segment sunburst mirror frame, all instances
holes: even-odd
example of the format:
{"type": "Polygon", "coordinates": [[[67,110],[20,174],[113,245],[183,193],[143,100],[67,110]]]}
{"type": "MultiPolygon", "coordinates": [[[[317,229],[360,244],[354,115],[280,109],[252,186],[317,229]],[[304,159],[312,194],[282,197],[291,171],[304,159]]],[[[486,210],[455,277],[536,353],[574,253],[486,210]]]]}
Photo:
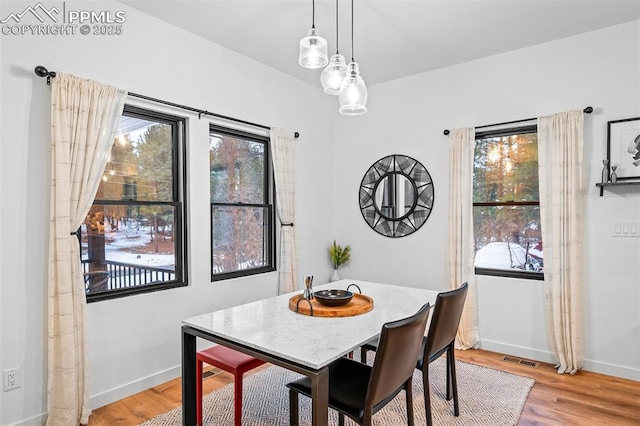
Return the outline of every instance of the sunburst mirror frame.
{"type": "Polygon", "coordinates": [[[382,158],[374,163],[366,172],[360,185],[359,196],[360,209],[365,222],[376,232],[386,237],[395,238],[403,237],[411,234],[418,230],[426,221],[432,212],[434,201],[434,186],[431,176],[423,164],[411,157],[404,155],[393,154],[382,158]],[[375,195],[378,187],[385,178],[395,174],[401,175],[413,185],[413,203],[403,216],[393,218],[383,214],[375,201],[375,195]]]}

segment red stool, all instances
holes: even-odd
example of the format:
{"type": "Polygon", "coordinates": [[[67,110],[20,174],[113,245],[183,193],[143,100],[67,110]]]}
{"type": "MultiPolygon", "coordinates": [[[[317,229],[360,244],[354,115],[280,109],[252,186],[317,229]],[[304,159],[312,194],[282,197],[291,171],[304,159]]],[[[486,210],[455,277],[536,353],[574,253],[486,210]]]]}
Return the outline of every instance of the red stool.
{"type": "Polygon", "coordinates": [[[249,355],[237,351],[222,345],[218,345],[196,353],[196,372],[197,380],[196,384],[197,412],[197,424],[202,426],[202,386],[203,362],[221,369],[234,375],[234,426],[241,426],[242,408],[242,382],[244,373],[265,363],[265,362],[249,355]]]}

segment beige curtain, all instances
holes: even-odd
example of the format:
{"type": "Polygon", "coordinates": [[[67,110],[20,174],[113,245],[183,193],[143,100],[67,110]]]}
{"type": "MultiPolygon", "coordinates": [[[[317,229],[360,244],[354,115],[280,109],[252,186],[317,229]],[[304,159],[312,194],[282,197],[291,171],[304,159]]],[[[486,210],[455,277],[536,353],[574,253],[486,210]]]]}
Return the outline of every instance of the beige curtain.
{"type": "Polygon", "coordinates": [[[584,268],[582,250],[583,218],[583,180],[582,176],[583,158],[583,111],[576,110],[538,118],[538,136],[540,196],[540,207],[544,262],[544,267],[548,336],[551,348],[558,360],[558,372],[574,374],[583,365],[583,352],[582,329],[583,313],[582,290],[583,281],[582,272],[584,268]]]}
{"type": "Polygon", "coordinates": [[[271,147],[276,185],[277,206],[280,223],[280,232],[279,281],[279,294],[293,292],[296,288],[297,268],[296,261],[295,220],[295,141],[294,132],[273,127],[271,131],[271,147]]]}
{"type": "Polygon", "coordinates": [[[107,161],[126,96],[126,92],[98,83],[59,72],[53,82],[51,104],[51,126],[52,148],[48,292],[48,426],[87,424],[91,411],[88,404],[88,370],[86,362],[85,310],[86,300],[80,258],[78,239],[71,233],[78,229],[89,210],[94,198],[107,161]]]}
{"type": "Polygon", "coordinates": [[[456,338],[456,349],[478,348],[479,338],[477,304],[477,293],[474,263],[473,206],[473,163],[475,143],[475,130],[472,128],[452,129],[450,134],[449,171],[448,264],[449,286],[453,290],[465,282],[469,284],[465,306],[456,338]]]}

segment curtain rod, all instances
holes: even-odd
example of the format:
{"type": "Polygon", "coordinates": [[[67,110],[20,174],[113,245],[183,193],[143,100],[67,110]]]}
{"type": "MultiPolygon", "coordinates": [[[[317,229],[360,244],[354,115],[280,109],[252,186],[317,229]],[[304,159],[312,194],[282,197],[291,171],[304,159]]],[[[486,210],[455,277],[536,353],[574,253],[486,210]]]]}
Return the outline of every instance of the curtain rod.
{"type": "MultiPolygon", "coordinates": [[[[131,92],[128,92],[128,95],[137,98],[154,102],[197,113],[199,118],[204,115],[212,116],[218,118],[269,130],[271,129],[271,127],[219,114],[200,109],[195,108],[184,105],[171,102],[131,92]]],[[[35,66],[34,73],[40,77],[46,77],[48,86],[50,83],[50,79],[56,77],[56,72],[50,71],[43,66],[35,66]]],[[[299,132],[294,133],[295,139],[300,136],[299,132]]]]}
{"type": "MultiPolygon", "coordinates": [[[[475,129],[479,129],[484,128],[497,126],[511,124],[512,124],[529,121],[536,120],[536,118],[527,118],[529,119],[524,119],[505,122],[487,125],[477,126],[476,125],[475,129]]],[[[591,114],[593,112],[593,108],[591,106],[587,106],[587,107],[583,109],[583,113],[587,114],[591,114]]],[[[443,135],[447,135],[451,134],[449,129],[445,129],[443,133],[445,134],[443,135]]]]}

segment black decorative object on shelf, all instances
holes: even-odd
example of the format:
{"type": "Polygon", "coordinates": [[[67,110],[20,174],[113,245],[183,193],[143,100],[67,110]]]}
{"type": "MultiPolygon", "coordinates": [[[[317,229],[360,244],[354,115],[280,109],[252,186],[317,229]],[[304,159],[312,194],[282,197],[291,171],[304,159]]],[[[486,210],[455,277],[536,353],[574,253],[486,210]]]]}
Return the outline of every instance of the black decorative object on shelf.
{"type": "Polygon", "coordinates": [[[393,154],[382,158],[374,163],[366,172],[360,185],[359,200],[361,213],[367,224],[375,231],[384,236],[395,238],[410,235],[418,229],[425,223],[432,211],[434,202],[434,188],[432,179],[426,168],[420,162],[409,156],[393,154]]]}

